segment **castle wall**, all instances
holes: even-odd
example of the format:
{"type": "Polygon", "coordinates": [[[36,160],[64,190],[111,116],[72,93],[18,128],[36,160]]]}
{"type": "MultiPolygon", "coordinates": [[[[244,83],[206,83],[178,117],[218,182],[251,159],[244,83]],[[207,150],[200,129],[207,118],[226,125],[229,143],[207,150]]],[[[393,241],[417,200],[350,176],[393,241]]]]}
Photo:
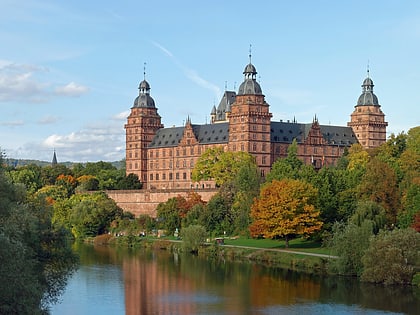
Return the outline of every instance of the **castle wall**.
{"type": "Polygon", "coordinates": [[[153,217],[157,217],[156,209],[159,203],[164,202],[171,198],[179,196],[186,197],[189,192],[197,192],[205,202],[209,201],[212,196],[216,194],[217,189],[181,189],[165,190],[110,190],[106,191],[107,195],[115,201],[119,207],[121,207],[124,211],[128,211],[132,213],[137,217],[144,214],[153,217]]]}

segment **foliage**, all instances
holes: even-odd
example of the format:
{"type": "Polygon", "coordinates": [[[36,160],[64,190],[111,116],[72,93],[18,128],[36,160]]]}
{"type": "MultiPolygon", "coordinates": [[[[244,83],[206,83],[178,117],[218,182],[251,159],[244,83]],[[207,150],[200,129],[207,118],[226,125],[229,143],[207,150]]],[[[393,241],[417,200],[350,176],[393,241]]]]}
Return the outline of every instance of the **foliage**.
{"type": "Polygon", "coordinates": [[[297,157],[297,144],[296,139],[292,139],[294,140],[288,148],[288,154],[286,158],[280,158],[275,161],[272,166],[270,173],[268,173],[266,179],[268,183],[274,180],[281,180],[286,178],[291,179],[308,179],[303,175],[306,174],[308,178],[314,175],[314,170],[312,166],[304,165],[302,161],[297,157]]]}
{"type": "Polygon", "coordinates": [[[220,186],[227,182],[232,181],[240,168],[245,164],[251,163],[255,163],[255,158],[250,154],[246,152],[231,152],[233,151],[224,152],[222,147],[214,147],[206,150],[199,158],[192,172],[192,180],[197,182],[204,180],[213,180],[220,186]]]}
{"type": "Polygon", "coordinates": [[[186,227],[181,230],[181,235],[183,243],[183,249],[192,252],[198,252],[199,246],[203,244],[205,242],[207,235],[207,233],[204,227],[200,225],[191,225],[187,227],[186,227]]]}
{"type": "Polygon", "coordinates": [[[369,240],[372,235],[372,223],[364,220],[360,226],[351,223],[347,224],[337,222],[333,227],[333,237],[330,245],[333,254],[338,256],[338,258],[330,261],[330,267],[332,271],[344,275],[351,275],[353,276],[362,274],[363,269],[362,258],[369,245],[369,240]]]}
{"type": "Polygon", "coordinates": [[[82,175],[77,178],[77,183],[78,181],[79,185],[77,188],[78,192],[94,191],[98,190],[99,186],[99,180],[93,175],[82,175]]]}
{"type": "Polygon", "coordinates": [[[396,224],[396,218],[399,202],[399,195],[396,175],[393,169],[387,164],[374,157],[366,166],[366,172],[363,177],[359,189],[360,199],[368,199],[381,205],[385,209],[387,217],[388,224],[396,224]]]}
{"type": "Polygon", "coordinates": [[[379,230],[385,227],[386,219],[386,212],[382,206],[372,201],[366,200],[368,201],[359,201],[355,212],[349,220],[350,224],[354,224],[359,227],[362,226],[365,221],[369,221],[371,224],[373,233],[376,234],[380,231],[379,230]]]}
{"type": "Polygon", "coordinates": [[[13,169],[8,173],[11,178],[13,183],[19,183],[24,184],[28,193],[35,193],[38,189],[42,187],[41,176],[41,167],[34,164],[31,164],[26,166],[15,169],[13,169]]]}
{"type": "Polygon", "coordinates": [[[51,209],[43,198],[36,199],[30,198],[16,185],[10,184],[1,168],[1,157],[0,159],[0,280],[2,284],[0,288],[0,314],[46,314],[47,304],[56,302],[66,284],[68,277],[76,269],[76,258],[67,243],[67,233],[51,223],[51,209]]]}
{"type": "Polygon", "coordinates": [[[158,227],[166,230],[169,235],[173,234],[177,228],[181,227],[181,218],[179,214],[178,202],[179,198],[174,197],[169,199],[165,203],[160,203],[157,207],[157,221],[158,227]]]}
{"type": "Polygon", "coordinates": [[[140,189],[142,188],[142,184],[139,179],[137,174],[131,173],[121,178],[116,187],[119,189],[124,190],[131,190],[140,189]]]}
{"type": "Polygon", "coordinates": [[[69,199],[76,198],[80,200],[71,209],[70,220],[72,227],[71,231],[74,237],[81,239],[106,233],[112,221],[123,215],[122,209],[117,206],[114,200],[110,199],[106,194],[99,192],[93,194],[75,195],[69,199]]]}
{"type": "Polygon", "coordinates": [[[290,236],[297,235],[301,235],[308,236],[323,227],[319,217],[321,213],[315,207],[317,195],[317,190],[310,184],[297,180],[284,179],[280,181],[275,180],[262,188],[259,198],[255,199],[251,209],[251,216],[253,221],[250,227],[250,232],[253,237],[258,237],[262,236],[268,238],[285,237],[287,247],[290,236]]]}
{"type": "Polygon", "coordinates": [[[211,198],[201,214],[199,220],[199,224],[205,227],[206,230],[211,232],[212,235],[223,235],[225,232],[229,234],[233,232],[232,218],[230,214],[230,208],[222,194],[218,193],[211,198]]]}
{"type": "Polygon", "coordinates": [[[419,265],[420,259],[420,234],[410,228],[408,229],[395,229],[391,231],[382,231],[377,235],[371,239],[369,247],[362,259],[364,269],[360,280],[376,283],[393,284],[410,284],[415,273],[415,268],[419,265]]]}
{"type": "Polygon", "coordinates": [[[347,157],[348,161],[348,170],[364,169],[366,166],[369,160],[369,155],[367,151],[363,149],[363,148],[359,143],[355,143],[349,148],[347,157]]]}

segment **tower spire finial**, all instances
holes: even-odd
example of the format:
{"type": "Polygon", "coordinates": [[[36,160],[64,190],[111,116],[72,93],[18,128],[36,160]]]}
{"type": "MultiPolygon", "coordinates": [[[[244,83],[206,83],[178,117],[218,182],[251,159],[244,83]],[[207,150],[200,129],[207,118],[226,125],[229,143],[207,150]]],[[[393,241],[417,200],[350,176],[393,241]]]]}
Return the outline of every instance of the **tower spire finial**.
{"type": "Polygon", "coordinates": [[[146,62],[144,62],[143,72],[144,78],[145,81],[146,71],[146,62]]]}
{"type": "Polygon", "coordinates": [[[252,61],[251,63],[252,53],[252,44],[250,44],[249,47],[249,62],[251,65],[252,61]]]}
{"type": "Polygon", "coordinates": [[[370,75],[369,62],[369,58],[367,64],[367,76],[369,79],[370,75]]]}

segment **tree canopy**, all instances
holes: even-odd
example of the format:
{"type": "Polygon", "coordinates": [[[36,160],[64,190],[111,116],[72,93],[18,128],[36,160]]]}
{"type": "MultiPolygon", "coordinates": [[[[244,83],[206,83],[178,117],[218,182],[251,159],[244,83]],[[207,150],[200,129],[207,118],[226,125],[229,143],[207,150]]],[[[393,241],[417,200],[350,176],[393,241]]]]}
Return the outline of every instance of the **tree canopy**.
{"type": "Polygon", "coordinates": [[[321,228],[320,213],[315,207],[317,195],[317,191],[312,185],[298,180],[285,179],[280,181],[275,180],[262,188],[260,195],[254,202],[251,208],[251,217],[253,221],[250,227],[251,235],[255,237],[261,236],[265,238],[285,237],[287,247],[290,236],[295,235],[302,235],[306,236],[310,235],[321,228]]]}

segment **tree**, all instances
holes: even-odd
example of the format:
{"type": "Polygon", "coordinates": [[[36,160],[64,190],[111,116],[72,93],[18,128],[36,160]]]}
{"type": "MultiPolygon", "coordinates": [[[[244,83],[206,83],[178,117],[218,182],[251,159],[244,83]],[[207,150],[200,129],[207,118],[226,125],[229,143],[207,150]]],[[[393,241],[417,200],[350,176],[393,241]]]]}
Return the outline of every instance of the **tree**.
{"type": "Polygon", "coordinates": [[[192,172],[192,180],[197,182],[204,180],[213,180],[220,186],[227,182],[232,181],[242,165],[249,163],[255,163],[255,157],[246,152],[230,152],[232,151],[224,152],[222,147],[215,147],[206,150],[199,158],[192,172]]]}
{"type": "Polygon", "coordinates": [[[362,181],[359,187],[360,198],[364,199],[368,199],[381,205],[386,211],[388,224],[395,224],[396,220],[397,210],[399,210],[399,194],[397,184],[397,179],[394,170],[385,163],[374,157],[367,165],[366,172],[362,178],[362,181]]]}
{"type": "Polygon", "coordinates": [[[369,282],[389,284],[410,284],[420,259],[420,234],[410,228],[406,229],[395,229],[391,231],[382,231],[371,240],[369,246],[362,259],[364,269],[360,280],[369,282]]]}
{"type": "Polygon", "coordinates": [[[110,226],[111,222],[117,218],[121,217],[123,213],[122,209],[118,207],[114,200],[110,199],[105,193],[98,192],[93,194],[75,195],[71,198],[80,199],[80,201],[75,203],[71,210],[70,219],[72,227],[72,232],[75,238],[81,239],[104,234],[110,226]]]}
{"type": "Polygon", "coordinates": [[[362,200],[358,202],[358,204],[355,212],[350,218],[349,222],[358,226],[362,226],[365,221],[369,221],[371,224],[373,233],[376,234],[378,233],[380,229],[384,228],[386,221],[386,213],[384,208],[380,205],[372,201],[368,200],[362,200]]]}
{"type": "Polygon", "coordinates": [[[352,223],[346,224],[338,221],[333,227],[333,236],[330,244],[329,245],[333,254],[338,256],[338,258],[330,261],[329,266],[333,272],[338,272],[339,274],[353,276],[360,276],[363,270],[362,258],[369,246],[369,240],[372,235],[372,223],[366,220],[362,222],[360,226],[352,223]]]}
{"type": "Polygon", "coordinates": [[[294,138],[292,144],[288,148],[288,154],[286,158],[279,158],[273,163],[271,171],[268,173],[266,179],[268,183],[274,180],[281,180],[286,178],[291,179],[303,179],[301,172],[310,174],[312,170],[314,173],[313,166],[305,166],[303,162],[298,158],[297,153],[297,142],[294,138]]]}
{"type": "Polygon", "coordinates": [[[181,227],[181,218],[179,214],[178,198],[174,197],[169,199],[164,203],[160,203],[157,207],[157,219],[158,227],[166,230],[168,234],[173,234],[177,228],[181,227]]]}
{"type": "Polygon", "coordinates": [[[348,166],[347,166],[349,170],[362,169],[364,169],[369,160],[369,155],[367,151],[363,149],[363,148],[360,143],[355,143],[349,148],[347,157],[348,161],[348,166]]]}
{"type": "Polygon", "coordinates": [[[4,174],[2,167],[2,160],[0,155],[0,283],[0,314],[45,314],[49,303],[55,303],[62,292],[70,275],[76,269],[76,259],[67,241],[67,235],[64,230],[53,224],[51,220],[52,212],[50,206],[46,203],[44,198],[29,198],[21,186],[11,184],[4,174]]]}
{"type": "Polygon", "coordinates": [[[239,169],[238,173],[233,182],[234,191],[236,191],[233,197],[231,208],[233,224],[235,233],[248,234],[249,230],[248,228],[251,222],[250,213],[251,206],[255,197],[258,196],[261,179],[258,167],[254,164],[245,164],[239,169]]]}
{"type": "Polygon", "coordinates": [[[91,175],[82,175],[77,178],[77,181],[79,184],[77,188],[78,193],[79,192],[94,191],[98,190],[99,186],[99,181],[95,176],[91,175]]]}
{"type": "Polygon", "coordinates": [[[186,227],[181,230],[181,234],[182,240],[183,241],[182,245],[185,251],[186,250],[192,252],[197,253],[200,245],[201,245],[205,242],[207,235],[207,233],[204,227],[200,225],[191,225],[187,227],[186,227]]]}
{"type": "Polygon", "coordinates": [[[142,184],[139,179],[137,174],[131,173],[120,179],[120,180],[117,184],[117,188],[123,190],[131,190],[140,189],[142,188],[142,184]]]}
{"type": "Polygon", "coordinates": [[[315,207],[317,196],[317,191],[312,185],[298,180],[285,179],[280,181],[275,180],[262,188],[259,198],[256,198],[251,208],[251,217],[253,221],[250,227],[251,236],[269,238],[284,237],[286,242],[286,247],[288,247],[289,238],[294,235],[299,235],[308,236],[317,231],[323,226],[320,220],[320,212],[315,207]]]}
{"type": "Polygon", "coordinates": [[[213,235],[220,235],[225,232],[230,234],[233,231],[232,218],[230,214],[230,207],[221,193],[218,193],[211,198],[204,209],[200,216],[199,220],[199,224],[205,227],[205,229],[213,235]]]}

